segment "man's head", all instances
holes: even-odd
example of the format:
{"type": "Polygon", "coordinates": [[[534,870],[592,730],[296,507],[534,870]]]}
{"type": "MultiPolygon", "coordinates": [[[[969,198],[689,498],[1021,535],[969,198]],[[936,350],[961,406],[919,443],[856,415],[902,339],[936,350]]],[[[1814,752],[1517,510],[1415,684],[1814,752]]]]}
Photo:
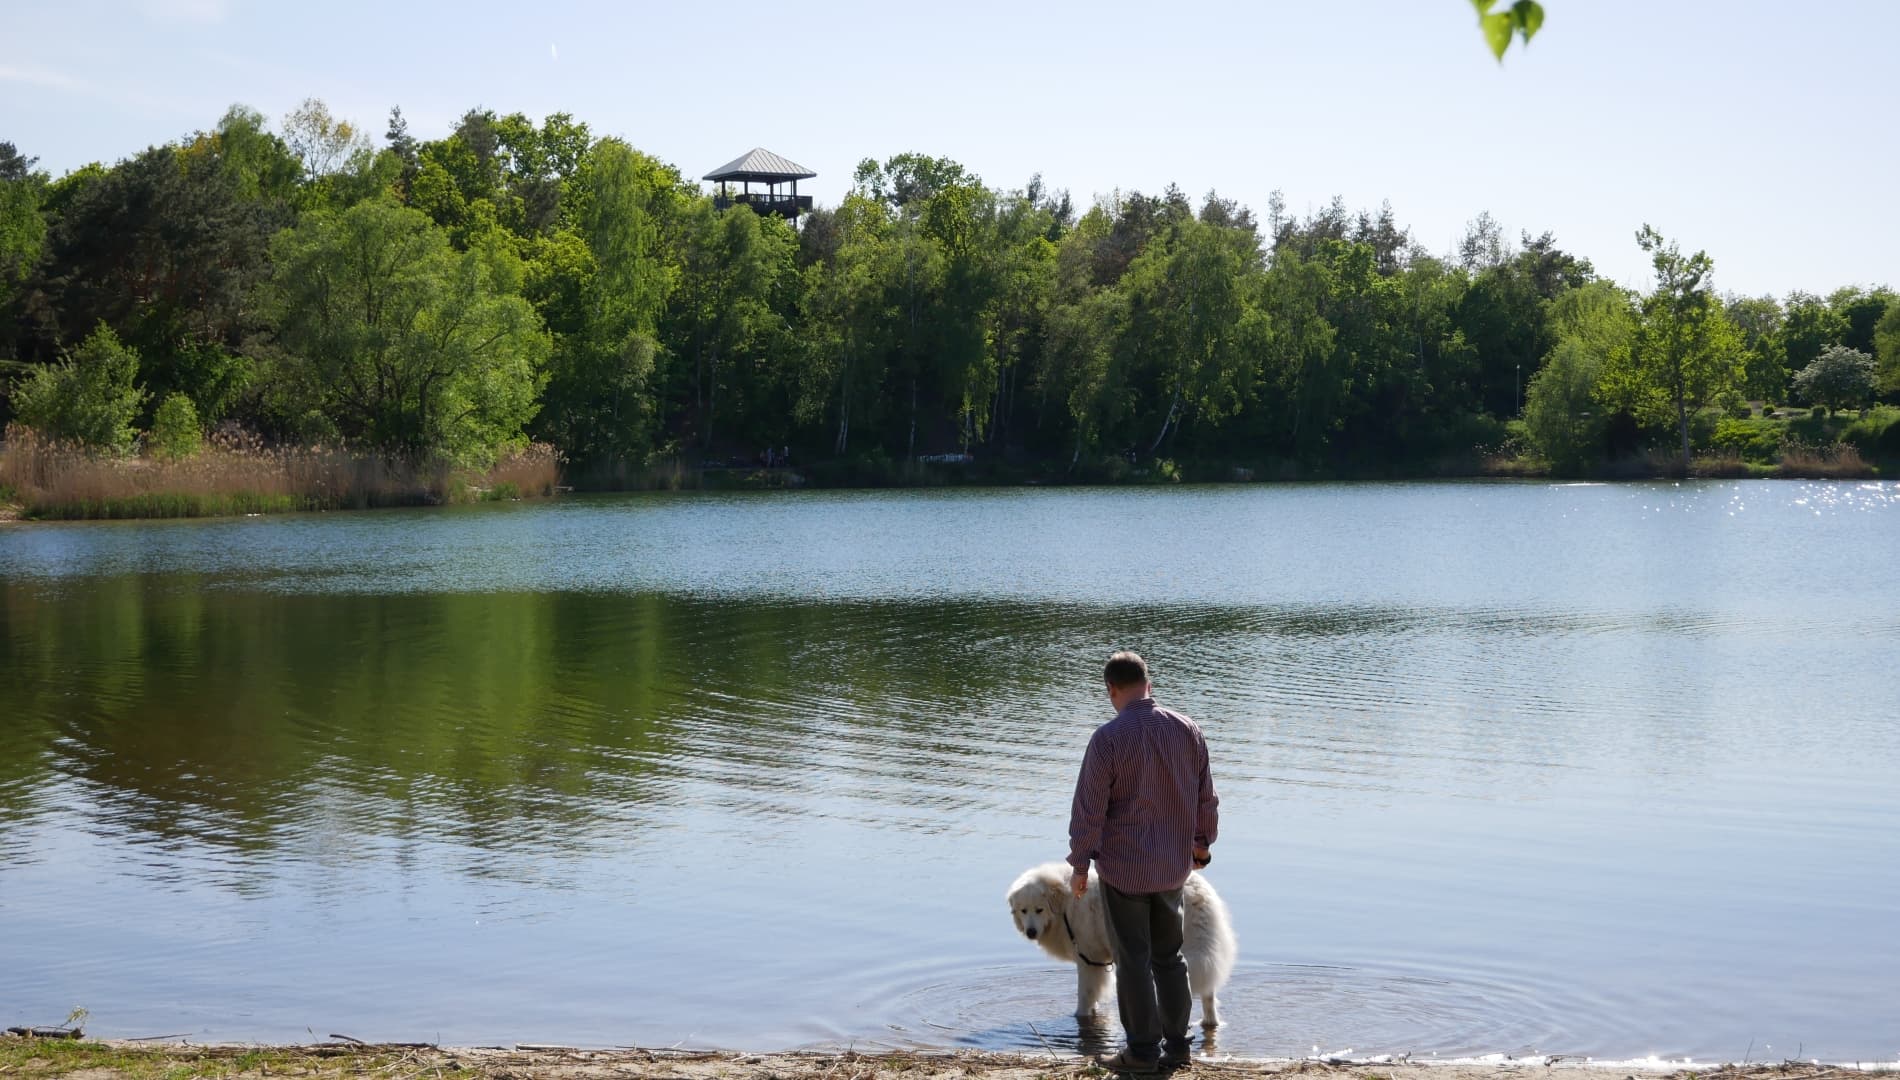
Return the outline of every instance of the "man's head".
{"type": "Polygon", "coordinates": [[[1142,657],[1133,651],[1124,650],[1114,653],[1108,660],[1104,669],[1104,678],[1112,705],[1118,712],[1130,703],[1151,695],[1151,685],[1147,666],[1142,657]]]}

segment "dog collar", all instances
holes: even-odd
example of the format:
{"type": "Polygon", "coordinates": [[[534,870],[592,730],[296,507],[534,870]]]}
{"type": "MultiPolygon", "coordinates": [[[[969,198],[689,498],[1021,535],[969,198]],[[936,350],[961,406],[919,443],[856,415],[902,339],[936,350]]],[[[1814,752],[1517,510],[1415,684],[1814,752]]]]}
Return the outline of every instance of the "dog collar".
{"type": "Polygon", "coordinates": [[[1066,910],[1063,914],[1065,930],[1070,938],[1072,949],[1078,958],[1089,965],[1097,967],[1106,967],[1110,966],[1109,962],[1100,962],[1090,959],[1081,951],[1068,916],[1066,910]]]}

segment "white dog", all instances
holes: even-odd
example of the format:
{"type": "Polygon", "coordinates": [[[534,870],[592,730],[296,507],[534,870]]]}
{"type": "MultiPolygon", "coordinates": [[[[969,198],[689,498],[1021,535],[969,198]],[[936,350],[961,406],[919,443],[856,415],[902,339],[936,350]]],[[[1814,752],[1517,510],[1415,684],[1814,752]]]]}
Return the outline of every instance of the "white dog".
{"type": "MultiPolygon", "coordinates": [[[[1109,965],[1113,963],[1100,882],[1092,868],[1085,897],[1077,901],[1070,891],[1071,867],[1065,863],[1046,863],[1024,872],[1012,885],[1006,897],[1017,929],[1051,956],[1076,964],[1078,983],[1076,1018],[1081,1021],[1093,1017],[1109,986],[1109,965]]],[[[1220,1024],[1216,996],[1231,975],[1238,949],[1226,906],[1204,876],[1194,871],[1183,888],[1185,915],[1183,946],[1191,993],[1202,1001],[1202,1027],[1210,1031],[1220,1024]]]]}

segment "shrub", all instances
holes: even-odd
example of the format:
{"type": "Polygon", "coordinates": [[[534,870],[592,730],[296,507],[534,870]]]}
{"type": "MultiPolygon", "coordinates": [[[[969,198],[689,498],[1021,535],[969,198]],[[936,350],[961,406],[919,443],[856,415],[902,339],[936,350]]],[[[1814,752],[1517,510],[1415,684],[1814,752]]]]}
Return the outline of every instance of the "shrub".
{"type": "Polygon", "coordinates": [[[1732,453],[1746,460],[1764,462],[1772,460],[1782,441],[1782,428],[1772,420],[1738,419],[1723,419],[1717,423],[1710,441],[1711,446],[1721,453],[1732,453]]]}
{"type": "Polygon", "coordinates": [[[134,385],[138,367],[138,353],[122,344],[112,330],[102,322],[80,346],[55,363],[39,368],[15,393],[13,402],[19,421],[48,438],[74,442],[87,449],[123,453],[131,447],[135,434],[133,423],[148,394],[134,385]]]}
{"type": "Polygon", "coordinates": [[[148,452],[164,460],[180,460],[195,455],[201,448],[202,434],[197,411],[191,399],[184,394],[174,393],[165,398],[156,411],[147,447],[148,452]]]}
{"type": "Polygon", "coordinates": [[[1873,410],[1848,425],[1839,436],[1841,443],[1852,445],[1865,457],[1888,460],[1900,460],[1900,408],[1882,407],[1873,410]]]}
{"type": "Polygon", "coordinates": [[[1603,367],[1599,357],[1578,340],[1564,339],[1552,350],[1543,367],[1530,380],[1523,411],[1523,436],[1559,472],[1577,472],[1601,456],[1604,443],[1604,417],[1593,396],[1603,367]]]}
{"type": "Polygon", "coordinates": [[[1857,408],[1871,399],[1875,386],[1875,371],[1872,357],[1858,350],[1835,344],[1822,352],[1819,357],[1796,373],[1793,378],[1793,386],[1796,392],[1815,406],[1823,416],[1828,410],[1857,408]]]}

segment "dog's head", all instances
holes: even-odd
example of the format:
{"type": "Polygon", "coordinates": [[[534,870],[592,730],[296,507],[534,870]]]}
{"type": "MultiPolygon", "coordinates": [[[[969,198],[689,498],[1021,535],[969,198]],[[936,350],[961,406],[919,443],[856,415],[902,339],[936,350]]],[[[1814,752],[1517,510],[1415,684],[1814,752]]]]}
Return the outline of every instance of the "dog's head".
{"type": "Polygon", "coordinates": [[[1060,925],[1068,895],[1063,878],[1048,865],[1027,871],[1013,883],[1006,897],[1016,928],[1030,941],[1040,941],[1060,925]]]}

